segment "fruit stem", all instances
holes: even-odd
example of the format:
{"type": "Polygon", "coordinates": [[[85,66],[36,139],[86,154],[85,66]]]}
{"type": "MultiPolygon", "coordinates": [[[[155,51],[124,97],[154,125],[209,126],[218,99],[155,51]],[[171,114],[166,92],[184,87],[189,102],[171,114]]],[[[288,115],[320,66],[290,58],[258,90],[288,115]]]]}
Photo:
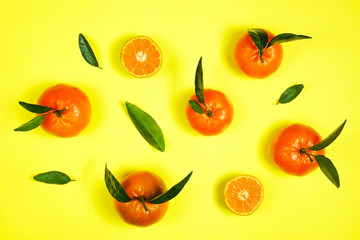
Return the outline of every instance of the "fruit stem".
{"type": "Polygon", "coordinates": [[[313,157],[315,156],[306,152],[307,149],[303,148],[302,147],[299,151],[300,154],[305,154],[307,157],[308,155],[308,157],[313,164],[314,160],[310,157],[312,156],[313,157]]]}
{"type": "Polygon", "coordinates": [[[208,117],[213,117],[214,113],[204,104],[203,104],[206,110],[206,113],[208,117]]]}
{"type": "Polygon", "coordinates": [[[148,211],[145,204],[145,200],[144,197],[139,197],[138,199],[142,204],[146,212],[148,213],[148,211]]]}
{"type": "Polygon", "coordinates": [[[306,149],[305,148],[301,148],[299,151],[300,154],[306,154],[306,149]]]}
{"type": "Polygon", "coordinates": [[[206,107],[207,112],[206,113],[208,117],[213,117],[214,113],[209,109],[206,107]]]}
{"type": "Polygon", "coordinates": [[[62,114],[66,109],[67,111],[67,107],[63,108],[65,109],[59,110],[54,111],[56,112],[56,116],[58,117],[62,117],[62,114]]]}

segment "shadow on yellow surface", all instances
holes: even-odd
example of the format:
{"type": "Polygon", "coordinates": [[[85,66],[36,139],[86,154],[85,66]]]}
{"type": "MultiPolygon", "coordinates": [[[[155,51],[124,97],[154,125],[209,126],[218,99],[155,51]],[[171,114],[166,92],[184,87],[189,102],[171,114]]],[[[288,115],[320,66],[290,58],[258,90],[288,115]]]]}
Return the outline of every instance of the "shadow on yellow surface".
{"type": "Polygon", "coordinates": [[[136,36],[137,35],[133,35],[127,34],[125,35],[123,35],[115,40],[111,46],[110,49],[110,61],[112,65],[113,69],[115,69],[121,76],[126,77],[133,77],[125,71],[122,66],[120,58],[122,49],[126,42],[132,38],[136,36]]]}
{"type": "Polygon", "coordinates": [[[234,55],[236,43],[243,35],[247,33],[247,28],[232,27],[225,31],[222,44],[222,57],[227,64],[224,64],[229,71],[230,72],[238,77],[240,77],[246,79],[251,79],[251,78],[244,74],[241,70],[236,64],[234,55]]]}
{"type": "Polygon", "coordinates": [[[291,124],[287,121],[281,121],[271,126],[264,132],[263,136],[260,140],[259,146],[260,160],[261,158],[263,164],[269,171],[279,173],[279,174],[284,173],[281,171],[277,171],[281,169],[275,164],[275,163],[272,158],[271,154],[271,150],[274,139],[280,132],[281,130],[291,124]]]}

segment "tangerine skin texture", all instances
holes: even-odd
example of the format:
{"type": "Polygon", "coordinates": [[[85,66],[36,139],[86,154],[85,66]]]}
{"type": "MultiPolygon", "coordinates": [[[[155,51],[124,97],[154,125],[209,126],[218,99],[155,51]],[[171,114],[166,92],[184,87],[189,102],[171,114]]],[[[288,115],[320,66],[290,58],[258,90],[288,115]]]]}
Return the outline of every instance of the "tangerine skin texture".
{"type": "MultiPolygon", "coordinates": [[[[190,106],[189,101],[186,108],[186,114],[189,121],[192,127],[200,133],[206,136],[216,135],[222,132],[229,126],[232,121],[233,117],[233,108],[232,104],[225,94],[219,91],[210,89],[204,89],[204,97],[206,106],[215,114],[211,117],[206,114],[206,110],[204,106],[199,103],[203,108],[205,113],[203,114],[196,113],[190,106]]],[[[196,95],[194,95],[189,99],[197,101],[196,95]]]]}
{"type": "MultiPolygon", "coordinates": [[[[312,163],[306,155],[299,152],[301,148],[307,148],[312,146],[316,144],[322,140],[320,135],[316,131],[310,127],[300,124],[293,124],[283,129],[280,133],[274,140],[272,147],[272,157],[276,164],[286,172],[293,175],[300,176],[306,175],[318,167],[318,165],[315,160],[312,163]]],[[[306,152],[313,155],[325,155],[325,150],[323,149],[319,151],[313,151],[307,150],[306,152]]]]}
{"type": "Polygon", "coordinates": [[[116,210],[125,222],[132,225],[139,226],[143,227],[151,225],[161,220],[165,214],[168,208],[168,202],[160,204],[155,204],[144,202],[148,212],[146,212],[141,201],[137,198],[142,197],[147,201],[148,201],[161,194],[167,191],[167,188],[164,182],[161,178],[154,174],[146,171],[141,171],[137,172],[134,172],[127,176],[121,183],[121,184],[129,196],[133,200],[126,203],[122,203],[114,199],[114,205],[116,210]]]}
{"type": "Polygon", "coordinates": [[[57,110],[67,109],[62,112],[61,117],[58,117],[56,113],[47,114],[42,124],[42,128],[46,131],[57,136],[62,137],[72,137],[77,135],[83,130],[87,127],[90,121],[92,113],[91,105],[89,100],[85,93],[79,89],[75,87],[64,84],[59,84],[49,88],[44,91],[38,100],[39,105],[47,106],[53,108],[57,110]]]}
{"type": "MultiPolygon", "coordinates": [[[[262,57],[264,62],[262,62],[259,56],[257,47],[248,33],[246,33],[237,43],[235,49],[235,61],[240,69],[248,76],[254,78],[265,78],[275,72],[279,67],[281,63],[283,56],[283,50],[281,44],[276,44],[266,49],[262,57]]],[[[268,37],[268,44],[273,37],[274,39],[274,34],[267,31],[268,37]]]]}

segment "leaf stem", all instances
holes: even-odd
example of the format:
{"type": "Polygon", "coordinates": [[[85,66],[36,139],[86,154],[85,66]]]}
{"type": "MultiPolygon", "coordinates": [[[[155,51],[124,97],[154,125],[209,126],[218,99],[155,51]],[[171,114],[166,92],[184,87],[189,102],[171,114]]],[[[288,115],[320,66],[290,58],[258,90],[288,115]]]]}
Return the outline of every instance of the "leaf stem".
{"type": "Polygon", "coordinates": [[[263,51],[259,49],[259,57],[262,63],[264,63],[262,56],[264,55],[262,54],[266,51],[266,47],[264,52],[263,53],[263,51]]]}
{"type": "Polygon", "coordinates": [[[305,153],[308,157],[311,162],[313,163],[314,161],[311,157],[311,156],[314,157],[315,157],[315,156],[311,154],[305,153]]]}
{"type": "Polygon", "coordinates": [[[139,197],[138,199],[142,204],[146,212],[148,213],[148,211],[145,204],[145,200],[144,197],[140,196],[142,197],[139,197]]]}

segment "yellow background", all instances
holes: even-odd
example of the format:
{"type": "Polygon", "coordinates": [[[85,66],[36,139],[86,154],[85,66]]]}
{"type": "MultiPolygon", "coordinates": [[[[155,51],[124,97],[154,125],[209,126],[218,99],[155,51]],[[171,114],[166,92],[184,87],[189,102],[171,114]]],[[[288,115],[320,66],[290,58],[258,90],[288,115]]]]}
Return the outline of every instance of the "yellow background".
{"type": "Polygon", "coordinates": [[[360,239],[360,210],[358,140],[360,133],[359,115],[360,97],[359,51],[360,35],[360,4],[355,0],[316,1],[312,0],[278,1],[239,1],[137,0],[130,1],[112,0],[97,1],[71,0],[55,1],[36,0],[32,1],[2,1],[0,12],[1,31],[0,46],[0,117],[1,149],[0,172],[0,239],[228,239],[360,239]],[[146,228],[133,227],[123,222],[112,207],[113,201],[104,184],[104,164],[119,178],[131,170],[150,170],[162,177],[170,188],[193,169],[193,176],[180,194],[170,202],[168,211],[161,222],[146,228]],[[346,119],[348,120],[342,134],[327,150],[327,155],[334,163],[340,175],[341,187],[337,190],[318,169],[305,177],[296,177],[284,173],[275,166],[269,156],[270,144],[275,132],[292,123],[301,123],[314,127],[324,138],[346,119]],[[35,116],[18,105],[19,100],[35,103],[44,89],[58,83],[65,83],[77,86],[89,95],[93,109],[92,121],[86,130],[75,138],[63,139],[50,135],[40,128],[24,133],[12,130],[35,116]],[[266,79],[257,80],[246,77],[235,68],[232,61],[234,43],[250,27],[265,28],[276,34],[287,32],[309,35],[314,39],[283,44],[284,58],[278,71],[266,79]],[[185,105],[194,91],[194,73],[200,55],[203,59],[205,88],[213,88],[225,92],[233,104],[235,113],[232,124],[223,134],[212,137],[201,136],[191,128],[184,114],[185,105]],[[120,66],[119,57],[122,45],[130,38],[139,35],[148,35],[162,48],[163,64],[159,72],[151,78],[137,79],[125,73],[120,66]],[[223,190],[225,181],[239,174],[252,174],[262,181],[265,191],[264,202],[253,215],[246,217],[238,216],[227,210],[223,202],[223,190]],[[128,101],[140,107],[154,117],[164,132],[167,149],[163,154],[151,147],[136,130],[125,111],[124,101],[128,101]],[[63,186],[43,184],[31,180],[35,174],[51,170],[64,171],[77,181],[63,186]],[[83,33],[90,43],[103,70],[92,67],[81,56],[77,41],[79,33],[83,33]],[[306,87],[296,100],[286,105],[274,105],[284,89],[296,83],[302,83],[306,87]]]}

